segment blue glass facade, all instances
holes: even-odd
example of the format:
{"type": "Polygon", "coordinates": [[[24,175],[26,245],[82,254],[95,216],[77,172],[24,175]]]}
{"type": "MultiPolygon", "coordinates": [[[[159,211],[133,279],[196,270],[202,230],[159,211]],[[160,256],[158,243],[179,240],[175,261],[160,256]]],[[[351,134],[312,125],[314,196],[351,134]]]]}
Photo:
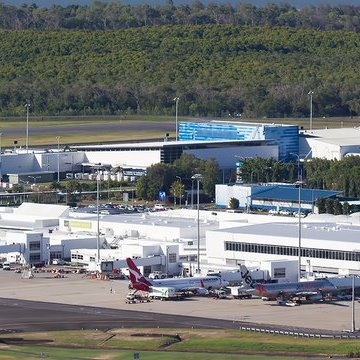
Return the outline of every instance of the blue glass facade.
{"type": "Polygon", "coordinates": [[[285,161],[293,159],[295,157],[289,154],[294,153],[298,154],[299,148],[299,131],[297,125],[279,125],[269,124],[241,123],[213,122],[203,123],[181,122],[179,124],[179,140],[182,141],[201,140],[205,141],[218,140],[270,140],[272,144],[278,145],[279,149],[279,159],[285,161]]]}

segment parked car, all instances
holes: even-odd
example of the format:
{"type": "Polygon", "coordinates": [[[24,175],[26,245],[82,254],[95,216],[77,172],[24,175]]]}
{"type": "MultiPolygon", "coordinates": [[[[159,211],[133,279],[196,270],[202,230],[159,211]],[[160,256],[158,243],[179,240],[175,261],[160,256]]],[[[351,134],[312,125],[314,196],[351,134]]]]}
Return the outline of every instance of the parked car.
{"type": "MultiPolygon", "coordinates": [[[[300,216],[301,218],[305,218],[307,215],[305,213],[301,212],[300,211],[300,216]]],[[[294,216],[297,217],[299,217],[299,213],[298,212],[294,212],[294,216]]]]}
{"type": "Polygon", "coordinates": [[[65,261],[61,259],[53,259],[52,262],[53,265],[64,265],[65,263],[65,261]]]}
{"type": "Polygon", "coordinates": [[[167,274],[163,273],[159,271],[155,271],[149,274],[149,276],[150,279],[163,279],[167,278],[167,274]]]}
{"type": "Polygon", "coordinates": [[[3,270],[7,271],[11,270],[11,266],[9,262],[4,262],[3,265],[3,270]]]}
{"type": "Polygon", "coordinates": [[[165,205],[161,204],[155,204],[153,208],[154,211],[162,211],[166,210],[166,209],[165,205]]]}

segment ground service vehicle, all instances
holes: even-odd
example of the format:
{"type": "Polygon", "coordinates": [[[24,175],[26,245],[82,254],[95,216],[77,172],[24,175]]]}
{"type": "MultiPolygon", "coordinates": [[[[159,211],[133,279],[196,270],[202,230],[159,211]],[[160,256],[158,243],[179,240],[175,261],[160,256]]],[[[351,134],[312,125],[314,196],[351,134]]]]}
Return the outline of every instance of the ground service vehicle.
{"type": "Polygon", "coordinates": [[[255,293],[255,291],[249,291],[249,288],[245,289],[244,286],[234,286],[230,287],[227,287],[230,289],[231,293],[231,295],[236,299],[252,298],[252,293],[255,293]]]}
{"type": "Polygon", "coordinates": [[[178,296],[177,295],[174,288],[168,287],[154,287],[151,292],[148,293],[149,298],[164,300],[169,300],[174,299],[178,296]]]}

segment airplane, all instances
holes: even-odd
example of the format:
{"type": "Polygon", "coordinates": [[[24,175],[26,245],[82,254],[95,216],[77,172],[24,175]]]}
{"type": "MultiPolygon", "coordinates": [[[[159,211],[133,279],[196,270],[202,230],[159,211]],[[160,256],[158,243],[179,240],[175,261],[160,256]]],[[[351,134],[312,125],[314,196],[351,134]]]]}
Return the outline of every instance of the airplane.
{"type": "Polygon", "coordinates": [[[336,288],[326,277],[325,279],[285,283],[259,284],[255,284],[255,290],[258,295],[265,299],[270,300],[277,300],[279,304],[283,304],[282,300],[291,300],[303,298],[310,302],[314,302],[318,301],[323,300],[326,295],[336,291],[336,288]]]}
{"type": "Polygon", "coordinates": [[[156,291],[160,288],[170,288],[179,293],[191,292],[197,294],[205,294],[207,290],[219,289],[228,285],[228,282],[221,279],[221,277],[216,276],[194,277],[184,277],[165,279],[157,279],[159,280],[148,279],[144,277],[131,258],[127,258],[126,260],[128,267],[131,284],[133,289],[148,292],[156,291]]]}
{"type": "MultiPolygon", "coordinates": [[[[282,283],[256,284],[253,280],[249,271],[243,274],[245,275],[245,281],[249,286],[247,291],[254,293],[266,300],[276,300],[281,305],[293,305],[292,301],[304,299],[309,302],[315,302],[323,300],[328,295],[332,295],[351,290],[352,288],[352,278],[348,277],[340,277],[316,279],[317,280],[302,281],[286,283],[282,283]]],[[[355,279],[355,286],[360,288],[360,279],[355,279]]]]}

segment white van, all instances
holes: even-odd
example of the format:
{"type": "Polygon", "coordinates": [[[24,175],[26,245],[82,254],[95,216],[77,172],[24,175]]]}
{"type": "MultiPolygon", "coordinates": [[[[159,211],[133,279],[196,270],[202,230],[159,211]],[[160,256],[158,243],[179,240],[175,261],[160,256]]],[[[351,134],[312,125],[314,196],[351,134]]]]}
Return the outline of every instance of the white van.
{"type": "Polygon", "coordinates": [[[153,208],[154,211],[162,211],[166,210],[166,207],[162,204],[155,204],[153,208]]]}
{"type": "Polygon", "coordinates": [[[9,271],[10,269],[11,271],[11,266],[9,262],[4,262],[3,265],[3,270],[9,271]]]}

